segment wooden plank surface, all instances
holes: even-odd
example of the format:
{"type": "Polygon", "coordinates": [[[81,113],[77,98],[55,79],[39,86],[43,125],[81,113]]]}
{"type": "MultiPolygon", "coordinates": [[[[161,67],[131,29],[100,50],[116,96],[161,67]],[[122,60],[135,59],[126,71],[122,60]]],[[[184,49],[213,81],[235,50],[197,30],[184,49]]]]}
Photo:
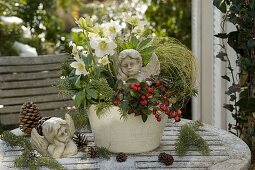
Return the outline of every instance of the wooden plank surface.
{"type": "Polygon", "coordinates": [[[58,55],[46,55],[35,57],[18,57],[20,56],[14,57],[15,56],[0,57],[0,66],[13,66],[26,65],[30,65],[45,64],[60,63],[66,61],[68,57],[69,56],[65,54],[62,54],[58,55]]]}
{"type": "MultiPolygon", "coordinates": [[[[178,156],[173,148],[180,130],[180,126],[188,122],[185,120],[179,123],[167,123],[163,136],[166,139],[161,141],[161,146],[153,151],[139,154],[128,154],[127,161],[122,163],[116,162],[115,158],[116,154],[112,154],[111,160],[98,159],[100,158],[93,159],[89,158],[81,152],[69,158],[56,159],[68,169],[90,169],[113,170],[128,170],[143,169],[150,170],[148,169],[159,170],[165,169],[178,170],[204,170],[208,169],[213,170],[245,170],[249,166],[250,160],[250,152],[248,147],[242,140],[231,134],[225,131],[206,125],[199,131],[202,137],[207,140],[211,150],[210,155],[206,156],[201,155],[196,148],[191,148],[185,156],[178,156]],[[158,161],[158,156],[162,151],[173,155],[175,162],[170,166],[166,166],[158,161]],[[231,162],[231,165],[227,163],[233,159],[236,160],[231,162]],[[218,138],[214,140],[208,140],[210,138],[214,138],[218,138]]],[[[18,155],[21,155],[21,148],[17,147],[10,148],[2,141],[0,141],[0,159],[2,155],[2,160],[0,160],[0,168],[14,168],[13,162],[18,155]]],[[[86,135],[90,145],[94,146],[93,134],[89,131],[86,135]]],[[[17,134],[20,133],[17,128],[13,133],[17,134]]]]}

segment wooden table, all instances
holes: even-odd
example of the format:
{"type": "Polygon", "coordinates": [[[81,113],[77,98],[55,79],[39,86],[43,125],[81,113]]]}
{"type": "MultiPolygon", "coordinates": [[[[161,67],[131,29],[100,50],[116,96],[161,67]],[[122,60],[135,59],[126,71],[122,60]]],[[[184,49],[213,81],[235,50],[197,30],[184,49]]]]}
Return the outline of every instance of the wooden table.
{"type": "MultiPolygon", "coordinates": [[[[247,170],[250,164],[251,158],[251,154],[247,145],[240,139],[232,134],[208,125],[204,125],[199,131],[203,138],[208,142],[211,152],[209,156],[203,156],[198,152],[196,148],[190,148],[186,156],[177,156],[174,147],[181,125],[188,122],[186,119],[178,123],[168,122],[165,128],[160,147],[151,152],[136,154],[129,154],[126,162],[120,163],[115,160],[115,155],[113,154],[110,160],[99,159],[99,158],[94,159],[86,158],[82,152],[72,157],[59,159],[57,160],[64,165],[68,169],[98,169],[107,170],[122,169],[126,170],[141,169],[158,169],[199,170],[209,169],[212,170],[247,170]],[[158,156],[160,152],[165,152],[173,155],[175,162],[170,166],[166,166],[158,161],[158,156]]],[[[6,145],[6,143],[0,140],[0,170],[14,169],[14,163],[15,157],[21,154],[20,148],[16,147],[12,148],[6,145]]],[[[89,141],[89,145],[94,145],[92,133],[86,133],[89,141]]],[[[15,129],[12,133],[20,134],[19,129],[15,129]]]]}

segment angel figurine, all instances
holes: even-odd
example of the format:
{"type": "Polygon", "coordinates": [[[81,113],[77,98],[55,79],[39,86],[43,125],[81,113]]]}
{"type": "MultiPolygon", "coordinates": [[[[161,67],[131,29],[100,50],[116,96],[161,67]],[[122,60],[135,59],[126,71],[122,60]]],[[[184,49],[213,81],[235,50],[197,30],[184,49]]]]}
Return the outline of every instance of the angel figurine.
{"type": "Polygon", "coordinates": [[[42,125],[42,132],[43,136],[39,135],[39,134],[35,128],[32,129],[31,136],[31,142],[33,147],[40,153],[45,156],[50,156],[54,158],[58,158],[71,156],[77,153],[77,147],[73,141],[72,138],[74,134],[75,129],[73,120],[69,114],[65,114],[65,120],[61,119],[62,118],[53,117],[45,121],[42,125]]]}
{"type": "Polygon", "coordinates": [[[145,80],[145,79],[155,75],[159,75],[160,71],[160,63],[156,54],[154,52],[152,55],[149,62],[146,66],[142,67],[142,58],[140,54],[137,50],[131,49],[127,49],[120,52],[117,58],[117,65],[116,63],[117,69],[117,78],[120,80],[125,81],[132,78],[139,80],[137,81],[141,81],[145,80]]]}

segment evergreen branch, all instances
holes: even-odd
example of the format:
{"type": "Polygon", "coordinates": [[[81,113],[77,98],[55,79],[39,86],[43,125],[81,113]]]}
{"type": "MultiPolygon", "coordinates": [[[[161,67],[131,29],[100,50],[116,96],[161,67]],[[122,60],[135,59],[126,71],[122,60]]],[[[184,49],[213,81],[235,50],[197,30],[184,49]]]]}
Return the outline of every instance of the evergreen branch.
{"type": "Polygon", "coordinates": [[[96,113],[99,118],[106,112],[102,112],[105,111],[111,107],[112,107],[112,103],[110,102],[101,102],[97,104],[96,107],[96,113]]]}
{"type": "Polygon", "coordinates": [[[194,146],[198,148],[199,152],[200,152],[204,155],[209,155],[210,152],[209,147],[207,143],[197,132],[197,131],[202,125],[202,123],[198,121],[196,121],[196,122],[188,124],[182,126],[181,129],[177,142],[175,144],[176,153],[179,155],[185,155],[188,150],[191,147],[189,146],[194,146]]]}
{"type": "Polygon", "coordinates": [[[112,100],[113,96],[114,93],[112,89],[109,85],[106,79],[105,78],[101,78],[97,80],[95,80],[95,82],[93,84],[94,89],[97,90],[98,94],[99,92],[99,99],[101,99],[105,101],[109,101],[112,100]]]}
{"type": "Polygon", "coordinates": [[[109,160],[111,157],[111,153],[107,148],[103,147],[97,147],[97,153],[99,158],[103,158],[109,160]]]}
{"type": "Polygon", "coordinates": [[[4,131],[1,136],[0,139],[6,142],[11,146],[19,146],[23,148],[22,155],[15,159],[15,166],[18,167],[27,167],[31,170],[40,170],[38,169],[42,166],[50,167],[48,168],[56,170],[61,170],[65,169],[61,164],[56,161],[56,160],[49,157],[45,157],[37,155],[35,153],[34,149],[33,149],[31,144],[27,138],[22,136],[17,136],[9,131],[4,131]]]}
{"type": "Polygon", "coordinates": [[[88,123],[88,115],[83,113],[77,112],[79,113],[75,113],[71,115],[74,122],[76,128],[84,128],[88,123]]]}

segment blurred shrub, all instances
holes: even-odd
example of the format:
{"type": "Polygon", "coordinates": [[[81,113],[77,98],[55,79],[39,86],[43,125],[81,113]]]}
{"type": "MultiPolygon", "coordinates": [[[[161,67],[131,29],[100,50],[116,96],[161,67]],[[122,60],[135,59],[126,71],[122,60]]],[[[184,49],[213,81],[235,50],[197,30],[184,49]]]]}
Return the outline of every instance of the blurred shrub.
{"type": "Polygon", "coordinates": [[[155,29],[157,37],[158,36],[167,36],[174,37],[181,41],[183,43],[190,48],[191,48],[191,0],[151,0],[151,1],[145,14],[148,20],[152,24],[155,29]]]}

